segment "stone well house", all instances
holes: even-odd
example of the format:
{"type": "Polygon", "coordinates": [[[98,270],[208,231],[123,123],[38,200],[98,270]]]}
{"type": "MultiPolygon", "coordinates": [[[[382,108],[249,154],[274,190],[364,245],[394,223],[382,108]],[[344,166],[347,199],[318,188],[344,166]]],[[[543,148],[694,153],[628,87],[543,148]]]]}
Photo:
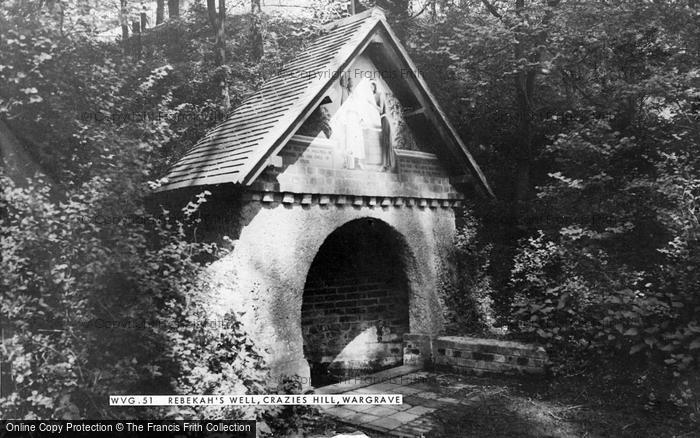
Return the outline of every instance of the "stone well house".
{"type": "Polygon", "coordinates": [[[358,370],[369,371],[402,364],[405,333],[439,335],[444,326],[442,289],[454,279],[447,259],[455,236],[455,215],[466,198],[491,193],[484,177],[378,8],[330,24],[322,35],[198,143],[172,167],[162,188],[163,196],[190,195],[205,189],[211,192],[205,224],[213,237],[227,235],[235,242],[231,253],[211,265],[220,295],[215,307],[221,311],[242,312],[242,321],[271,366],[273,374],[312,377],[314,385],[358,370]]]}

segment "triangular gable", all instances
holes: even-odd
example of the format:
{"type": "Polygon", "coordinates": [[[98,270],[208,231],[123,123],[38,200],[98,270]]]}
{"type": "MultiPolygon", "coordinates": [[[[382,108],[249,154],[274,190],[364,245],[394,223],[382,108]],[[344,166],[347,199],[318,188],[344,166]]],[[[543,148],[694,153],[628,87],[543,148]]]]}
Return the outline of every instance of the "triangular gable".
{"type": "Polygon", "coordinates": [[[406,82],[418,101],[427,118],[435,127],[449,150],[471,173],[485,191],[493,195],[483,174],[421,77],[415,73],[417,69],[388,25],[381,10],[375,8],[330,24],[327,33],[311,44],[310,48],[281,70],[280,74],[265,83],[261,90],[235,109],[226,121],[216,127],[172,167],[161,190],[169,190],[183,187],[227,183],[251,185],[271,163],[272,157],[275,157],[319,105],[339,73],[345,71],[359,54],[363,53],[373,43],[381,43],[391,63],[407,73],[406,82]]]}

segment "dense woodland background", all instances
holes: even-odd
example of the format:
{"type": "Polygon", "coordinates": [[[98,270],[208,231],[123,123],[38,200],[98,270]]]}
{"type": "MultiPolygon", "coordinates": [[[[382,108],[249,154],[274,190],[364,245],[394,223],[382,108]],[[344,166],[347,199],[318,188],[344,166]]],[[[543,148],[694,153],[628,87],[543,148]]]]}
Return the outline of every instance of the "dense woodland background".
{"type": "MultiPolygon", "coordinates": [[[[202,266],[230,248],[231,242],[196,241],[197,210],[208,194],[196,198],[180,212],[147,210],[149,193],[167,168],[238,103],[321,31],[319,25],[348,14],[344,2],[313,1],[305,17],[262,13],[259,0],[239,5],[246,13],[226,14],[232,0],[194,2],[189,11],[179,11],[176,2],[157,1],[158,28],[140,16],[142,2],[82,0],[6,0],[0,3],[0,141],[3,158],[0,206],[2,229],[1,288],[3,381],[0,408],[2,418],[82,418],[258,416],[271,430],[295,427],[300,407],[236,413],[203,409],[117,411],[106,405],[106,394],[135,393],[275,392],[259,355],[232,314],[226,325],[206,326],[207,283],[202,266]],[[99,321],[127,321],[127,327],[104,327],[99,321]]],[[[647,409],[670,405],[690,421],[700,421],[700,98],[700,5],[697,1],[574,0],[437,0],[416,6],[407,0],[378,2],[489,179],[498,199],[477,199],[465,215],[454,253],[464,275],[464,289],[450,291],[450,332],[504,337],[543,343],[551,354],[554,379],[583,374],[613,386],[627,381],[647,409]]],[[[298,390],[288,381],[283,390],[298,390]]]]}

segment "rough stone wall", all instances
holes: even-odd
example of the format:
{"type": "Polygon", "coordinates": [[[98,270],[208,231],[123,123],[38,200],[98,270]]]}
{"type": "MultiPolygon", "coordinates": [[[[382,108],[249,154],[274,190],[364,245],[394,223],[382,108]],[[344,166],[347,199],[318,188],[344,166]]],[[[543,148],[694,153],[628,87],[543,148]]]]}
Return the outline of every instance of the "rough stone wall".
{"type": "Polygon", "coordinates": [[[409,324],[411,332],[437,335],[442,331],[444,323],[439,293],[437,273],[440,263],[447,255],[455,233],[455,217],[453,208],[447,205],[416,202],[403,202],[382,206],[380,202],[371,203],[369,198],[361,198],[361,202],[354,202],[341,196],[330,196],[330,202],[322,204],[315,198],[306,204],[304,195],[281,194],[273,193],[259,199],[253,198],[236,210],[227,234],[236,242],[230,254],[210,265],[219,295],[217,313],[229,311],[241,312],[242,321],[271,366],[273,375],[297,375],[306,379],[310,376],[309,365],[304,356],[301,316],[304,286],[312,263],[322,244],[333,231],[355,219],[371,218],[380,221],[396,232],[403,249],[401,259],[405,269],[409,307],[409,324]]]}

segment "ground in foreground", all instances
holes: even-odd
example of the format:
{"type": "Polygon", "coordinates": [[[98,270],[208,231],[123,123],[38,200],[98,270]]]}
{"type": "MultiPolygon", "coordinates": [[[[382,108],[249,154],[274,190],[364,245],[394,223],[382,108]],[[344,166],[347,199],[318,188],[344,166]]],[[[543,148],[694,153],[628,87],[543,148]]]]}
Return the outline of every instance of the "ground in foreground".
{"type": "Polygon", "coordinates": [[[330,437],[334,434],[358,429],[373,437],[389,436],[438,438],[447,437],[591,437],[700,437],[699,424],[682,420],[682,414],[670,407],[645,407],[644,401],[636,397],[632,389],[620,382],[608,382],[584,378],[548,379],[465,376],[433,372],[417,372],[348,392],[355,394],[384,393],[400,393],[404,395],[404,405],[399,407],[380,407],[348,406],[326,408],[315,426],[315,431],[304,436],[330,437]]]}

